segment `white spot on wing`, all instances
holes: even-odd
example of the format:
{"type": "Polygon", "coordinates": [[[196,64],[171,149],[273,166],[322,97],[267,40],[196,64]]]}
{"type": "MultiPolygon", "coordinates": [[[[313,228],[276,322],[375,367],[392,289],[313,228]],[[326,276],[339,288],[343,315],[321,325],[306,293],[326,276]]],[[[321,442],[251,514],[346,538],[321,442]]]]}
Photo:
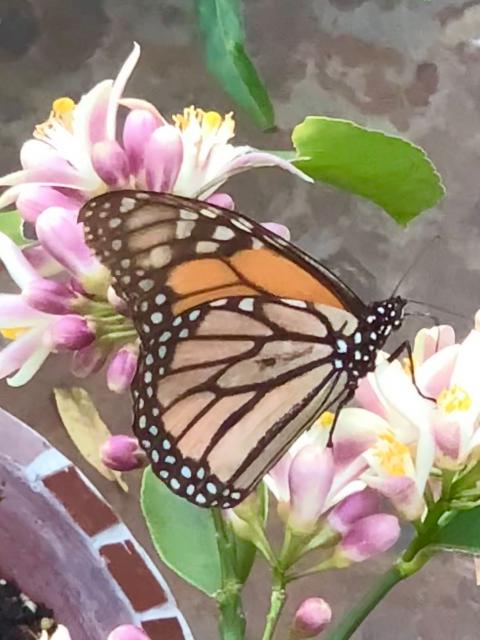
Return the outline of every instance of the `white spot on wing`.
{"type": "Polygon", "coordinates": [[[201,241],[196,244],[196,249],[197,253],[210,253],[216,250],[219,246],[217,242],[207,241],[201,241]]]}
{"type": "Polygon", "coordinates": [[[195,226],[195,222],[193,221],[182,220],[176,223],[176,230],[175,234],[176,238],[180,240],[190,237],[191,233],[195,226]]]}
{"type": "Polygon", "coordinates": [[[233,238],[235,234],[233,230],[231,228],[224,226],[217,226],[213,235],[213,239],[218,240],[224,241],[229,240],[233,238]]]}
{"type": "Polygon", "coordinates": [[[136,203],[135,199],[128,197],[123,197],[121,201],[119,209],[121,213],[125,213],[132,210],[135,207],[136,203]]]}

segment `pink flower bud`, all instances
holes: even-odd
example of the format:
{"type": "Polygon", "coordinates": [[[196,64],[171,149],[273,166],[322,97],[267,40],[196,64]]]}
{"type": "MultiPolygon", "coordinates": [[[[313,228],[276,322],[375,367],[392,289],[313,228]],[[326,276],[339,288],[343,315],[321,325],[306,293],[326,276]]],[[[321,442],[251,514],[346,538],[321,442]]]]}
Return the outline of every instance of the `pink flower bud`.
{"type": "Polygon", "coordinates": [[[107,640],[149,640],[149,636],[141,629],[135,626],[129,624],[127,625],[122,625],[113,630],[108,636],[107,640]]]}
{"type": "Polygon", "coordinates": [[[107,300],[119,313],[124,314],[127,309],[127,304],[124,299],[120,298],[117,294],[112,286],[109,286],[107,292],[107,300]]]}
{"type": "Polygon", "coordinates": [[[131,173],[135,174],[140,170],[143,165],[145,149],[146,144],[152,134],[160,123],[153,113],[143,109],[134,109],[128,115],[125,121],[123,132],[123,144],[128,158],[131,173]]]}
{"type": "Polygon", "coordinates": [[[137,439],[126,435],[115,435],[109,437],[102,446],[100,451],[103,464],[110,469],[120,471],[128,471],[144,467],[145,466],[146,456],[139,447],[137,439]]]}
{"type": "Polygon", "coordinates": [[[165,125],[158,128],[151,136],[146,146],[145,153],[145,164],[147,188],[156,191],[171,191],[177,178],[182,164],[183,156],[183,145],[181,136],[178,130],[174,127],[170,125],[165,125]]]}
{"type": "Polygon", "coordinates": [[[76,211],[80,208],[81,204],[80,200],[65,194],[52,187],[35,185],[24,185],[16,202],[17,207],[24,220],[35,223],[37,218],[47,208],[54,206],[62,207],[72,212],[76,211]]]}
{"type": "Polygon", "coordinates": [[[86,319],[81,316],[71,314],[60,317],[50,328],[46,335],[46,339],[53,349],[65,349],[74,351],[85,347],[92,343],[95,338],[95,333],[86,319]]]}
{"type": "Polygon", "coordinates": [[[378,512],[380,505],[380,499],[378,493],[368,488],[352,494],[348,496],[338,504],[334,508],[329,514],[328,519],[330,526],[341,534],[345,534],[350,528],[353,523],[360,519],[378,512]]]}
{"type": "Polygon", "coordinates": [[[130,171],[128,158],[125,152],[117,142],[105,140],[106,141],[98,142],[92,147],[92,162],[95,170],[99,177],[107,184],[112,187],[119,187],[123,186],[127,183],[130,171]]]}
{"type": "Polygon", "coordinates": [[[269,222],[267,223],[263,223],[262,226],[284,239],[290,241],[291,237],[290,230],[285,225],[273,222],[269,222]]]}
{"type": "Polygon", "coordinates": [[[331,621],[332,613],[330,606],[326,601],[318,597],[312,597],[305,600],[297,609],[292,627],[292,636],[297,640],[311,638],[315,637],[327,627],[331,621]]]}
{"type": "Polygon", "coordinates": [[[307,445],[298,452],[292,461],[289,472],[290,502],[290,510],[288,525],[294,532],[301,534],[307,534],[313,531],[323,510],[325,501],[332,484],[334,473],[333,455],[330,449],[324,449],[315,445],[307,445]]]}
{"type": "Polygon", "coordinates": [[[81,378],[85,378],[101,369],[106,359],[105,353],[99,349],[96,343],[91,343],[90,345],[74,352],[73,356],[71,369],[73,374],[81,378]]]}
{"type": "Polygon", "coordinates": [[[138,359],[138,348],[134,345],[128,345],[118,350],[112,359],[108,367],[106,376],[107,378],[107,385],[110,390],[116,393],[123,393],[129,389],[135,375],[137,369],[138,359]]]}
{"type": "Polygon", "coordinates": [[[232,198],[229,194],[225,193],[216,193],[208,197],[206,201],[219,207],[226,209],[233,210],[234,208],[234,202],[232,198]]]}
{"type": "Polygon", "coordinates": [[[31,282],[23,290],[22,295],[29,305],[38,310],[49,314],[60,315],[69,313],[73,297],[72,293],[67,286],[61,283],[46,279],[41,278],[31,282]]]}
{"type": "Polygon", "coordinates": [[[344,558],[353,562],[361,562],[371,557],[388,550],[395,544],[399,537],[400,533],[400,528],[398,520],[395,516],[388,514],[381,513],[368,516],[355,522],[343,539],[339,544],[335,553],[337,557],[344,558]]]}
{"type": "Polygon", "coordinates": [[[75,216],[69,211],[60,207],[50,207],[39,216],[36,223],[36,230],[38,238],[43,246],[54,259],[75,275],[80,276],[98,271],[100,265],[85,243],[82,225],[77,224],[75,216]]]}

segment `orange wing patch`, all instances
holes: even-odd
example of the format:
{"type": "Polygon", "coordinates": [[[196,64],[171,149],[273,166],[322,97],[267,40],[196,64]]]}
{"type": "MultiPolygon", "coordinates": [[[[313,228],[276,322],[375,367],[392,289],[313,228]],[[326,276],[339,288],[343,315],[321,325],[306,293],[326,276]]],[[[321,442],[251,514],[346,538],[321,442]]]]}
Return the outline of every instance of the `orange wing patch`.
{"type": "Polygon", "coordinates": [[[239,251],[225,261],[214,258],[198,259],[185,262],[172,269],[166,283],[180,298],[173,306],[174,313],[178,314],[192,307],[224,297],[243,296],[255,296],[266,292],[282,298],[296,299],[342,309],[346,309],[344,305],[326,286],[292,261],[266,248],[261,249],[247,249],[239,251]],[[226,262],[232,265],[232,270],[226,262]]]}
{"type": "Polygon", "coordinates": [[[230,258],[229,262],[245,279],[265,291],[278,297],[294,299],[323,304],[341,309],[345,308],[344,304],[316,279],[295,263],[267,248],[261,249],[249,249],[240,251],[230,258]]]}

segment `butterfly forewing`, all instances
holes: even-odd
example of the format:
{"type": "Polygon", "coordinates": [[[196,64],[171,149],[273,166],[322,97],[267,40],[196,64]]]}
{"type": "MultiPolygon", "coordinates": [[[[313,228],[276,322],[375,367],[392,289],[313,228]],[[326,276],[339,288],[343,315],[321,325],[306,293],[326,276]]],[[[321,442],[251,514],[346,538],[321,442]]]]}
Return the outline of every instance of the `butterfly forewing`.
{"type": "Polygon", "coordinates": [[[277,236],[243,216],[206,203],[156,193],[118,191],[93,199],[81,210],[80,219],[84,224],[86,239],[101,261],[111,270],[117,293],[125,299],[140,335],[157,333],[163,320],[168,321],[183,310],[217,299],[236,296],[245,297],[268,293],[276,296],[310,301],[356,312],[363,306],[359,299],[337,279],[333,288],[320,278],[333,276],[311,258],[277,236]]]}

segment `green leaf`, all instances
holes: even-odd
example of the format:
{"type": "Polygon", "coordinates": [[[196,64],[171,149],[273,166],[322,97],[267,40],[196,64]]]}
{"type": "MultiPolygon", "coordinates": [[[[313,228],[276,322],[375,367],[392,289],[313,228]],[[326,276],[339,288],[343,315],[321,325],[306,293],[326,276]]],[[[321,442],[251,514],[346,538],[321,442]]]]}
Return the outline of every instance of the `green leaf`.
{"type": "MultiPolygon", "coordinates": [[[[235,537],[236,553],[236,571],[238,580],[243,584],[246,582],[251,571],[256,555],[256,548],[254,544],[248,541],[235,537]]],[[[257,493],[260,504],[260,511],[263,523],[265,523],[268,515],[268,490],[265,484],[262,482],[257,489],[257,493]]]]}
{"type": "Polygon", "coordinates": [[[221,576],[220,561],[217,548],[215,528],[210,510],[197,507],[177,496],[171,491],[155,476],[150,467],[144,471],[141,495],[141,507],[155,548],[163,562],[185,580],[211,597],[221,587],[221,576]]]}
{"type": "Polygon", "coordinates": [[[294,128],[292,136],[293,143],[300,157],[294,164],[315,179],[341,188],[364,197],[378,204],[400,224],[405,225],[424,210],[432,207],[441,199],[445,192],[440,176],[423,150],[404,139],[364,128],[350,121],[311,115],[294,128]]]}
{"type": "Polygon", "coordinates": [[[245,50],[245,35],[238,0],[195,0],[199,25],[202,37],[208,70],[214,75],[229,95],[250,115],[257,125],[264,129],[271,129],[274,125],[274,114],[273,107],[266,89],[245,50]]]}
{"type": "Polygon", "coordinates": [[[475,554],[480,553],[480,506],[467,511],[462,511],[453,516],[447,524],[441,528],[435,537],[432,541],[432,545],[451,551],[458,551],[475,554]]]}
{"type": "Polygon", "coordinates": [[[0,231],[6,235],[19,246],[23,246],[30,243],[24,236],[22,231],[23,225],[23,221],[18,211],[12,211],[0,213],[0,231]]]}

